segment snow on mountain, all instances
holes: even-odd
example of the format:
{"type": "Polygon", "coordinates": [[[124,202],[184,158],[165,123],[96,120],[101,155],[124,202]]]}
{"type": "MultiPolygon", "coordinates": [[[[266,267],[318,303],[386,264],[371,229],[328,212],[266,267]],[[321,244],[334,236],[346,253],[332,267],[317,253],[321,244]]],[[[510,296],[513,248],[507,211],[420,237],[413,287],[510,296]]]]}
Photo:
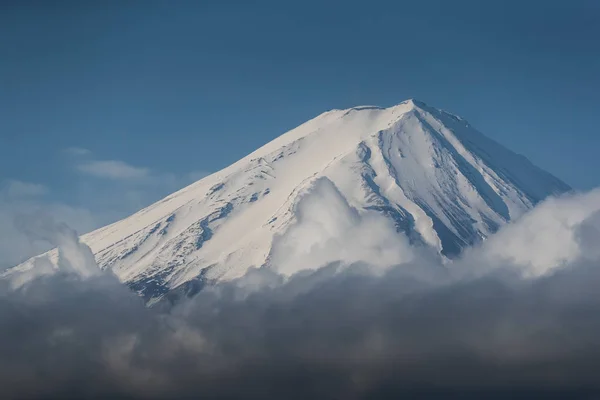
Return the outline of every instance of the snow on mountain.
{"type": "MultiPolygon", "coordinates": [[[[352,224],[343,222],[358,220],[376,227],[375,231],[385,232],[385,223],[396,231],[405,233],[411,243],[428,246],[449,257],[495,232],[500,226],[517,217],[547,196],[570,190],[569,186],[475,130],[463,119],[412,99],[390,108],[367,106],[326,112],[275,139],[232,165],[179,191],[125,219],[82,236],[82,241],[91,247],[100,268],[109,268],[124,282],[147,298],[158,297],[176,288],[192,290],[206,281],[228,280],[241,276],[252,266],[273,265],[273,242],[283,240],[294,256],[294,248],[311,246],[324,238],[303,236],[297,222],[302,219],[318,225],[331,238],[343,235],[348,240],[367,240],[369,248],[378,249],[377,242],[395,240],[401,236],[361,238],[360,230],[352,231],[352,224]],[[379,217],[371,223],[370,215],[379,217]]],[[[390,254],[376,253],[391,262],[409,256],[410,248],[398,239],[398,247],[390,254]]],[[[33,268],[35,258],[15,268],[12,273],[33,268]]],[[[57,251],[52,251],[47,254],[56,263],[57,251]]],[[[298,268],[292,267],[279,272],[291,274],[298,268]]],[[[348,254],[350,260],[360,259],[361,254],[348,254]]],[[[327,257],[316,257],[313,262],[329,261],[327,257]]]]}

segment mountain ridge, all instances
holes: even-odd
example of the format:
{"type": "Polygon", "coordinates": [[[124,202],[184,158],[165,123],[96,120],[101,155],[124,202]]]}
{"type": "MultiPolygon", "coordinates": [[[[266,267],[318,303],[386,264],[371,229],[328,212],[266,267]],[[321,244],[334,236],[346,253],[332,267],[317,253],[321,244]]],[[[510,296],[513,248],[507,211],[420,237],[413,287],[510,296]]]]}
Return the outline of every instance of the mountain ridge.
{"type": "MultiPolygon", "coordinates": [[[[429,106],[421,101],[410,99],[391,107],[363,106],[325,112],[276,138],[231,165],[180,190],[122,220],[82,236],[81,240],[91,247],[100,268],[110,268],[119,278],[148,299],[159,297],[189,282],[229,280],[242,275],[251,267],[268,266],[274,238],[286,234],[297,221],[294,208],[319,178],[328,180],[351,207],[361,213],[376,213],[388,219],[415,244],[427,246],[448,257],[456,256],[465,248],[485,239],[502,225],[518,217],[547,196],[571,190],[569,186],[476,130],[463,118],[429,106]]],[[[35,258],[16,267],[16,271],[33,268],[35,258]]],[[[57,252],[52,251],[46,254],[56,264],[57,252]]]]}

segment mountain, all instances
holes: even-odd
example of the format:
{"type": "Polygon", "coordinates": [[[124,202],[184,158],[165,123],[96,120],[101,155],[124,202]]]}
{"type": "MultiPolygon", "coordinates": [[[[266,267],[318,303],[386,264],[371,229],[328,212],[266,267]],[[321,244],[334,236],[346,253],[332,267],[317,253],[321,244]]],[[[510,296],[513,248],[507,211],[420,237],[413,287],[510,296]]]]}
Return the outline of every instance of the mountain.
{"type": "MultiPolygon", "coordinates": [[[[203,179],[120,221],[82,236],[82,241],[91,247],[100,268],[109,268],[124,282],[148,299],[157,298],[174,289],[196,290],[205,282],[231,279],[241,276],[252,266],[269,265],[273,240],[296,224],[298,200],[319,181],[325,181],[345,203],[358,213],[377,213],[392,221],[396,230],[406,233],[411,242],[434,248],[446,257],[454,257],[463,249],[483,239],[548,196],[571,190],[569,186],[530,163],[525,157],[516,154],[478,132],[464,119],[415,100],[409,100],[388,108],[366,106],[326,112],[275,139],[232,165],[203,179]]],[[[19,270],[32,268],[35,258],[15,268],[19,270]]],[[[56,262],[57,251],[50,251],[50,259],[56,262]]]]}

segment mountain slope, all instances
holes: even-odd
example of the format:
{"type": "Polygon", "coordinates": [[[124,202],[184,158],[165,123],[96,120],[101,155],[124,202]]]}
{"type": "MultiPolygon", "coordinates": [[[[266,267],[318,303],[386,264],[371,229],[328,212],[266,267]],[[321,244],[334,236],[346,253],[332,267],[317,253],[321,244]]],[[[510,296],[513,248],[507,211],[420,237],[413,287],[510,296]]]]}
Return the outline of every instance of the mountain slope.
{"type": "MultiPolygon", "coordinates": [[[[329,180],[347,204],[362,213],[380,213],[391,220],[398,231],[404,231],[412,242],[433,247],[446,256],[456,255],[464,248],[494,233],[502,224],[517,217],[547,196],[568,191],[569,187],[558,179],[534,166],[525,158],[510,151],[476,131],[463,119],[413,100],[409,100],[391,108],[365,107],[329,111],[280,136],[232,165],[181,190],[123,220],[83,236],[81,240],[90,246],[101,268],[111,268],[120,279],[148,298],[156,297],[187,282],[231,279],[242,275],[252,266],[268,265],[274,237],[287,231],[296,221],[296,204],[319,178],[329,180]]],[[[22,270],[32,267],[34,260],[15,268],[22,270]]],[[[56,251],[50,253],[51,259],[56,259],[56,251]]]]}

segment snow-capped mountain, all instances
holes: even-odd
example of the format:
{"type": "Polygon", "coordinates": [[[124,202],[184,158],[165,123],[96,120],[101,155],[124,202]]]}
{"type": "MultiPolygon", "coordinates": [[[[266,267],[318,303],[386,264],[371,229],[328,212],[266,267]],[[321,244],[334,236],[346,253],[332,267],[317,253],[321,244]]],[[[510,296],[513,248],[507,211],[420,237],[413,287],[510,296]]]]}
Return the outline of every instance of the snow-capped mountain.
{"type": "MultiPolygon", "coordinates": [[[[83,236],[82,241],[91,247],[100,268],[109,268],[124,282],[147,298],[157,297],[184,284],[232,279],[242,275],[253,266],[269,265],[273,241],[296,223],[296,207],[301,196],[319,180],[327,180],[348,205],[360,213],[377,213],[386,217],[413,242],[432,247],[449,258],[493,233],[503,224],[517,217],[547,196],[570,190],[569,186],[533,165],[524,157],[516,154],[482,135],[461,118],[413,100],[388,108],[366,106],[326,112],[277,138],[230,166],[205,178],[122,220],[83,236]]],[[[33,265],[33,258],[16,269],[27,269],[33,265]]],[[[56,261],[57,251],[50,251],[50,259],[56,261]]]]}

